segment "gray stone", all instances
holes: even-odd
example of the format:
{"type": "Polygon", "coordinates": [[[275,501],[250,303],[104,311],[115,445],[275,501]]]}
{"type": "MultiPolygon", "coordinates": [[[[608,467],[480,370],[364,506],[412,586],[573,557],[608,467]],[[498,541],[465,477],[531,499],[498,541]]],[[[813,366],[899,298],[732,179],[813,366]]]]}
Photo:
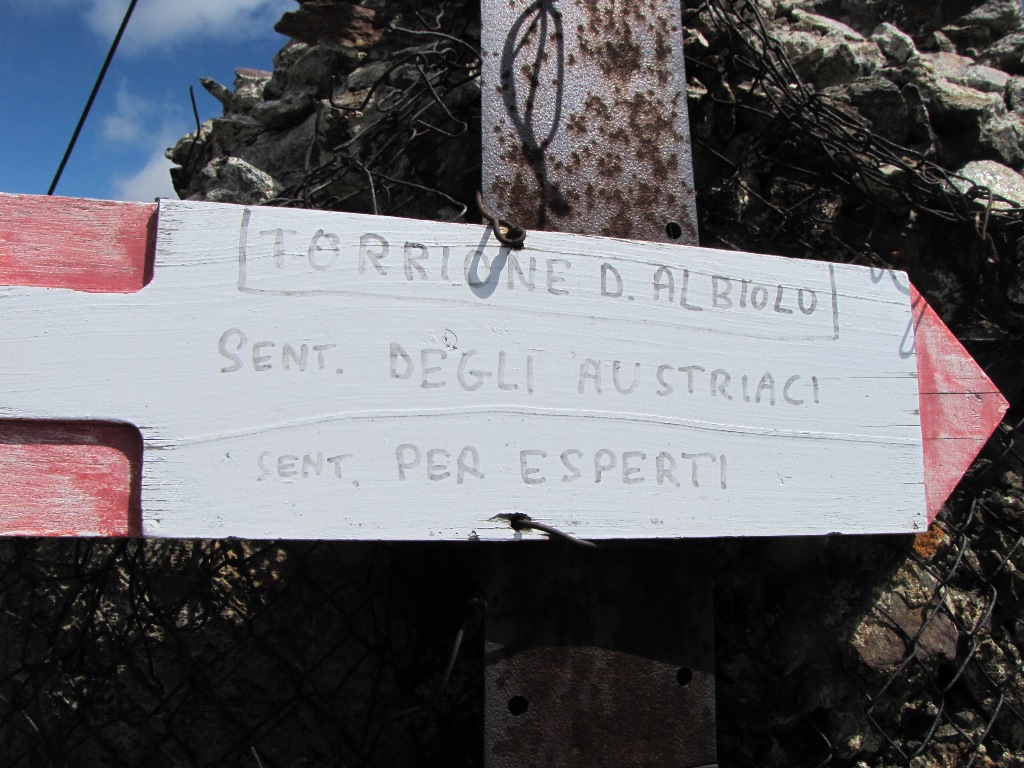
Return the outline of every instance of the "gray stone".
{"type": "Polygon", "coordinates": [[[908,124],[908,139],[911,144],[923,146],[923,151],[926,155],[932,152],[936,144],[936,137],[930,121],[925,101],[919,88],[913,83],[909,83],[901,89],[901,93],[907,106],[908,124]]]}
{"type": "Polygon", "coordinates": [[[308,44],[292,39],[273,56],[273,75],[264,88],[264,98],[268,100],[274,100],[282,98],[287,90],[289,69],[295,61],[305,53],[309,48],[308,44]]]}
{"type": "Polygon", "coordinates": [[[1024,74],[1024,31],[1015,31],[1001,38],[984,49],[979,56],[979,62],[992,65],[1012,74],[1024,74]]]}
{"type": "Polygon", "coordinates": [[[211,120],[201,124],[200,130],[192,132],[179,139],[175,146],[165,151],[165,157],[177,165],[182,166],[202,148],[209,139],[213,129],[211,120]]]}
{"type": "Polygon", "coordinates": [[[967,180],[953,179],[953,185],[962,192],[968,191],[972,185],[987,187],[996,194],[1013,202],[1015,205],[999,202],[994,203],[993,208],[1004,209],[1024,205],[1024,176],[1003,164],[990,160],[974,160],[966,163],[955,174],[967,180]]]}
{"type": "Polygon", "coordinates": [[[1017,275],[1016,279],[1011,282],[1007,289],[1007,297],[1013,302],[1020,305],[1024,305],[1024,272],[1017,275]]]}
{"type": "Polygon", "coordinates": [[[939,51],[949,53],[956,53],[956,45],[945,33],[939,30],[935,30],[933,33],[934,42],[939,51]]]}
{"type": "Polygon", "coordinates": [[[837,31],[823,37],[805,29],[780,29],[775,34],[776,39],[782,44],[799,75],[819,88],[823,88],[848,82],[858,77],[870,74],[886,65],[886,59],[876,44],[861,37],[852,41],[837,31]]]}
{"type": "Polygon", "coordinates": [[[382,78],[390,68],[391,64],[386,61],[380,61],[367,64],[362,66],[350,73],[347,82],[347,88],[351,91],[358,91],[370,88],[382,78]]]}
{"type": "Polygon", "coordinates": [[[1010,77],[1007,73],[993,67],[982,65],[975,65],[968,68],[966,85],[981,91],[993,93],[1004,93],[1006,87],[1010,77]]]}
{"type": "Polygon", "coordinates": [[[280,193],[281,187],[271,176],[238,157],[227,157],[211,161],[200,173],[204,181],[204,191],[189,198],[211,201],[252,205],[263,203],[280,193]]]}
{"type": "Polygon", "coordinates": [[[252,143],[264,130],[262,124],[248,115],[226,114],[225,116],[212,119],[213,135],[213,140],[217,142],[218,146],[230,153],[235,148],[252,143]]]}
{"type": "Polygon", "coordinates": [[[410,63],[398,66],[393,69],[388,76],[388,82],[393,86],[402,89],[408,88],[418,82],[422,79],[419,68],[415,65],[410,63]]]}
{"type": "Polygon", "coordinates": [[[777,0],[753,0],[753,3],[758,9],[765,20],[770,22],[775,18],[779,4],[777,0]]]}
{"type": "Polygon", "coordinates": [[[314,111],[314,99],[307,93],[299,91],[287,93],[280,99],[259,102],[250,110],[250,116],[258,121],[268,129],[280,129],[288,127],[302,121],[314,111]]]}
{"type": "Polygon", "coordinates": [[[907,104],[899,88],[890,80],[876,76],[868,76],[844,85],[825,89],[824,93],[837,100],[854,107],[859,114],[870,122],[873,132],[885,139],[900,144],[904,143],[907,137],[909,128],[907,104]]]}
{"type": "Polygon", "coordinates": [[[943,27],[943,31],[963,49],[970,48],[980,49],[1007,33],[1020,28],[1022,8],[1019,0],[988,0],[961,17],[943,27]]]}
{"type": "Polygon", "coordinates": [[[272,59],[274,70],[278,69],[287,70],[303,55],[312,47],[308,44],[299,40],[291,39],[280,49],[274,55],[272,59]]]}
{"type": "Polygon", "coordinates": [[[798,31],[808,32],[825,37],[834,37],[851,42],[863,42],[866,38],[851,27],[839,21],[820,15],[798,9],[794,9],[791,14],[791,28],[798,31]]]}
{"type": "Polygon", "coordinates": [[[920,90],[926,104],[932,125],[937,132],[969,130],[980,130],[982,124],[1006,111],[1002,95],[982,92],[947,80],[932,72],[931,76],[924,74],[916,78],[914,82],[920,90]]]}
{"type": "Polygon", "coordinates": [[[289,129],[277,131],[266,131],[251,145],[238,149],[235,154],[248,163],[265,172],[285,186],[295,184],[305,175],[306,169],[305,165],[307,152],[313,140],[316,117],[311,113],[302,123],[289,129]]]}
{"type": "Polygon", "coordinates": [[[997,69],[988,66],[975,64],[973,59],[953,53],[939,52],[922,54],[923,58],[933,65],[937,74],[954,83],[988,93],[997,93],[1002,94],[1009,79],[1009,75],[997,69]]]}
{"type": "Polygon", "coordinates": [[[901,663],[911,654],[922,660],[940,657],[952,661],[956,659],[959,634],[956,625],[947,611],[943,610],[938,581],[926,571],[911,560],[895,573],[884,591],[876,596],[876,602],[855,628],[852,638],[852,646],[866,666],[875,671],[888,671],[901,663]],[[913,639],[914,643],[908,643],[906,638],[913,639]]]}
{"type": "Polygon", "coordinates": [[[287,89],[294,90],[303,90],[317,96],[328,94],[334,82],[344,82],[346,76],[366,55],[351,49],[324,45],[309,46],[294,62],[288,70],[287,89]]]}
{"type": "Polygon", "coordinates": [[[787,57],[796,64],[801,60],[809,56],[819,45],[821,38],[817,35],[809,32],[792,30],[787,27],[778,29],[775,33],[775,38],[782,46],[787,57]]]}
{"type": "Polygon", "coordinates": [[[262,100],[264,87],[271,78],[271,72],[247,68],[237,68],[235,72],[234,91],[229,104],[230,111],[238,113],[245,113],[262,100]]]}
{"type": "Polygon", "coordinates": [[[981,27],[990,31],[996,37],[1010,31],[1021,28],[1022,9],[1020,0],[988,0],[969,13],[954,22],[952,26],[961,28],[974,27],[981,27]]]}
{"type": "Polygon", "coordinates": [[[1024,115],[1018,112],[1011,112],[996,117],[986,122],[982,127],[978,142],[980,148],[984,154],[994,156],[1007,165],[1014,167],[1021,167],[1024,163],[1024,115]]]}
{"type": "Polygon", "coordinates": [[[199,80],[204,89],[220,102],[226,111],[230,105],[233,94],[229,89],[211,78],[204,77],[200,77],[199,80]]]}
{"type": "Polygon", "coordinates": [[[917,53],[916,47],[911,37],[892,24],[886,22],[877,27],[872,34],[871,38],[888,58],[898,63],[905,63],[909,58],[917,53]]]}
{"type": "Polygon", "coordinates": [[[1011,77],[1007,84],[1006,90],[1004,95],[1007,105],[1011,110],[1020,111],[1024,111],[1024,77],[1011,77]]]}

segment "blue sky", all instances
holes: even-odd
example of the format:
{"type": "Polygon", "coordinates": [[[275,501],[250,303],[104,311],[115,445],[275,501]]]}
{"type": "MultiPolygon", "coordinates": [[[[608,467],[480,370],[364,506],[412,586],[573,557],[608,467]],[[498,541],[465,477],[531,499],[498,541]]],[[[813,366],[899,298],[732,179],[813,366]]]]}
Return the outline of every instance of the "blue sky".
{"type": "MultiPolygon", "coordinates": [[[[157,196],[174,197],[162,151],[195,127],[187,87],[194,85],[201,121],[220,114],[220,105],[197,83],[200,76],[209,76],[231,88],[236,66],[271,70],[273,55],[287,40],[271,28],[283,12],[297,8],[296,0],[140,0],[56,193],[64,196],[151,201],[157,196]]],[[[130,0],[0,0],[0,76],[7,90],[0,118],[0,192],[45,194],[121,20],[130,0]]]]}

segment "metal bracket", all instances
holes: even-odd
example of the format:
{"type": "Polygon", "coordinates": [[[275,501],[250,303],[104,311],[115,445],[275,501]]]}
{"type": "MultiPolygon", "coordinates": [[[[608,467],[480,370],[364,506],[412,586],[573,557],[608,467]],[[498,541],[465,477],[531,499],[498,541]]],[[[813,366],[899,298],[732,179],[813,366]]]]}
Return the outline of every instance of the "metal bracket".
{"type": "Polygon", "coordinates": [[[715,763],[714,654],[710,583],[680,548],[675,552],[623,546],[585,548],[553,541],[504,544],[491,568],[485,647],[485,764],[490,768],[519,768],[526,764],[620,768],[625,765],[641,765],[647,768],[693,768],[715,763]]]}

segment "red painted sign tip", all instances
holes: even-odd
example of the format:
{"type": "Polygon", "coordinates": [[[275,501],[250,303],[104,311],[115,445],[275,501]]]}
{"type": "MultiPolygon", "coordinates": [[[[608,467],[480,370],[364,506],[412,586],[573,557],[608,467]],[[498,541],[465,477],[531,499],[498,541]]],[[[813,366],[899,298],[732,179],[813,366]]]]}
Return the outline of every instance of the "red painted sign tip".
{"type": "Polygon", "coordinates": [[[912,286],[911,291],[920,397],[926,498],[930,522],[934,520],[939,511],[998,425],[1009,407],[1008,402],[920,294],[912,286]]]}

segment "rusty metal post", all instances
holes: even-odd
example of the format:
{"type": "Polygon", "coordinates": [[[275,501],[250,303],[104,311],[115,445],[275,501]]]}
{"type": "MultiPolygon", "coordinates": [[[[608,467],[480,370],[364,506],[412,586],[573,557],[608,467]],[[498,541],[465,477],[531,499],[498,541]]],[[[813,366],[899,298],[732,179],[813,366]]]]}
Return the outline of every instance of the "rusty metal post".
{"type": "Polygon", "coordinates": [[[613,545],[591,549],[556,542],[532,542],[504,546],[493,567],[494,578],[489,588],[485,634],[485,765],[489,768],[521,768],[526,765],[669,768],[693,768],[715,764],[714,654],[710,583],[697,574],[685,554],[613,545]]]}
{"type": "MultiPolygon", "coordinates": [[[[529,764],[693,768],[715,764],[714,671],[711,584],[680,550],[676,553],[614,543],[587,549],[570,544],[536,542],[502,546],[493,558],[485,641],[485,764],[490,768],[510,768],[529,764]]],[[[483,193],[485,204],[495,215],[524,228],[696,244],[697,227],[687,112],[680,3],[675,0],[482,0],[482,77],[483,193]]]]}
{"type": "Polygon", "coordinates": [[[697,244],[697,225],[687,108],[680,3],[675,0],[482,0],[482,112],[484,200],[497,214],[525,228],[666,242],[697,244]]]}

